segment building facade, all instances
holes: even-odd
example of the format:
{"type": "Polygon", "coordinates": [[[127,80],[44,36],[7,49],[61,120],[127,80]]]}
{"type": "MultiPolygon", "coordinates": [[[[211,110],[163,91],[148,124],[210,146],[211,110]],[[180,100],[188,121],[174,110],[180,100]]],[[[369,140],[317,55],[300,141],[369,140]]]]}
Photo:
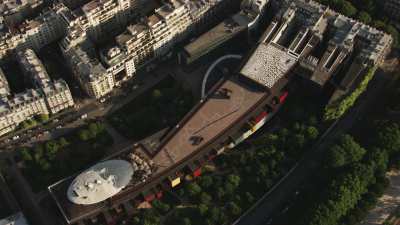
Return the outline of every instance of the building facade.
{"type": "Polygon", "coordinates": [[[62,37],[65,33],[65,23],[61,14],[63,11],[67,10],[66,7],[59,7],[52,10],[47,10],[37,17],[32,20],[26,20],[15,28],[3,33],[0,37],[0,60],[4,60],[8,57],[10,57],[17,51],[22,50],[27,48],[31,48],[38,51],[43,47],[57,40],[62,37]]]}
{"type": "Polygon", "coordinates": [[[39,10],[43,5],[44,1],[42,0],[5,0],[1,2],[0,7],[0,16],[1,18],[2,16],[7,24],[12,26],[18,24],[24,20],[27,16],[30,16],[39,10]]]}
{"type": "MultiPolygon", "coordinates": [[[[60,44],[62,50],[76,78],[80,83],[82,87],[90,97],[101,98],[111,92],[115,86],[119,86],[123,82],[127,80],[135,74],[138,69],[142,68],[155,59],[160,59],[168,54],[175,45],[177,43],[187,38],[193,30],[198,30],[197,25],[204,25],[207,20],[206,16],[211,14],[207,11],[217,10],[222,9],[214,6],[223,3],[217,2],[171,0],[163,3],[161,7],[157,8],[152,15],[143,18],[137,23],[129,25],[122,34],[115,37],[115,45],[101,50],[99,60],[94,49],[93,40],[98,39],[107,31],[100,27],[107,26],[102,24],[108,21],[109,14],[104,14],[105,18],[101,19],[97,11],[108,8],[107,3],[112,8],[111,12],[116,15],[118,10],[123,11],[128,8],[121,6],[117,11],[113,11],[116,6],[126,4],[122,1],[101,1],[95,2],[102,5],[96,8],[90,5],[96,3],[92,2],[85,5],[82,10],[86,12],[83,20],[81,19],[76,23],[71,22],[72,25],[67,32],[67,35],[60,44]],[[204,16],[204,21],[199,24],[199,19],[204,16]],[[97,24],[101,24],[99,28],[93,28],[97,24]]],[[[114,16],[113,25],[126,23],[114,16]]],[[[208,18],[211,22],[212,17],[208,18]]]]}
{"type": "Polygon", "coordinates": [[[0,106],[0,135],[6,134],[18,127],[20,123],[39,115],[44,114],[54,114],[68,108],[73,106],[74,102],[69,88],[66,82],[61,79],[54,81],[52,81],[43,65],[32,49],[25,49],[17,53],[18,60],[20,64],[21,68],[24,73],[32,82],[34,89],[30,89],[12,96],[8,86],[8,83],[3,73],[0,74],[0,91],[1,95],[0,106]]]}

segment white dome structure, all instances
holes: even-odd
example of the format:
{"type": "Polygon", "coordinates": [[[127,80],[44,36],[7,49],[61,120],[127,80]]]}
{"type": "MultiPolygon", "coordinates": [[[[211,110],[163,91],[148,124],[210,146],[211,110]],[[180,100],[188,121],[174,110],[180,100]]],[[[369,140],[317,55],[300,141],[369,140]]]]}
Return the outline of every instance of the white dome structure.
{"type": "Polygon", "coordinates": [[[93,204],[103,201],[111,197],[120,192],[123,188],[129,184],[135,171],[134,170],[130,162],[123,160],[108,160],[95,165],[83,172],[74,179],[67,191],[67,196],[70,201],[76,204],[86,205],[93,204]]]}

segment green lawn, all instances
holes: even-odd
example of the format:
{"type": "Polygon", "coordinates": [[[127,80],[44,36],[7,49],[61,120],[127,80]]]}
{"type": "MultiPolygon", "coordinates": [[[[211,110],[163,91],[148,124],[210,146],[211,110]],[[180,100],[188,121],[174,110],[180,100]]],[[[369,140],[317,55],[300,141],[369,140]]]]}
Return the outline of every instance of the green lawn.
{"type": "Polygon", "coordinates": [[[142,139],[166,127],[175,125],[190,110],[194,104],[194,100],[192,94],[188,91],[184,90],[172,77],[169,76],[166,78],[153,88],[147,91],[135,99],[116,112],[110,115],[108,119],[111,123],[120,133],[136,140],[142,139]]]}

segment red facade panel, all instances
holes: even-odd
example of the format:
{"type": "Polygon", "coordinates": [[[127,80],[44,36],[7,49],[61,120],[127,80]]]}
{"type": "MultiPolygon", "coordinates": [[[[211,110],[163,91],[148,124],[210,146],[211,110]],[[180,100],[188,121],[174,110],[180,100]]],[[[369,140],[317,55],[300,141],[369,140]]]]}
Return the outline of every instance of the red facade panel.
{"type": "Polygon", "coordinates": [[[268,115],[266,111],[264,111],[260,113],[254,120],[254,124],[256,124],[266,117],[268,115]]]}
{"type": "Polygon", "coordinates": [[[285,92],[281,95],[279,99],[281,104],[282,103],[286,100],[286,99],[288,95],[288,92],[287,91],[285,92]]]}
{"type": "Polygon", "coordinates": [[[194,178],[195,177],[199,177],[201,174],[201,168],[196,169],[193,173],[194,178]]]}
{"type": "Polygon", "coordinates": [[[155,195],[153,194],[150,194],[146,195],[144,199],[146,200],[144,201],[150,202],[154,200],[155,199],[155,195]]]}
{"type": "Polygon", "coordinates": [[[161,191],[157,192],[156,197],[157,199],[161,199],[163,197],[163,193],[164,192],[161,191]]]}

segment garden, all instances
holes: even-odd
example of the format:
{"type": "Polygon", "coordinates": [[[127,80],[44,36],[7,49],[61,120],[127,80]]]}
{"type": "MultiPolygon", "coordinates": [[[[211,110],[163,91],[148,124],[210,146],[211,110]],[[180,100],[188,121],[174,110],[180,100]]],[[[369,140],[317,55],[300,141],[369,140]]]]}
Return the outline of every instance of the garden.
{"type": "Polygon", "coordinates": [[[122,134],[135,140],[140,140],[160,130],[177,124],[182,117],[194,106],[194,99],[191,92],[184,90],[182,86],[170,76],[168,76],[153,88],[147,91],[108,117],[108,119],[113,126],[122,134]]]}
{"type": "Polygon", "coordinates": [[[99,122],[91,122],[68,135],[54,140],[47,141],[30,148],[24,147],[20,149],[22,162],[22,171],[23,173],[35,192],[42,190],[51,184],[57,181],[73,174],[91,165],[105,156],[105,152],[107,147],[111,146],[113,142],[112,138],[105,129],[103,124],[99,122]]]}

